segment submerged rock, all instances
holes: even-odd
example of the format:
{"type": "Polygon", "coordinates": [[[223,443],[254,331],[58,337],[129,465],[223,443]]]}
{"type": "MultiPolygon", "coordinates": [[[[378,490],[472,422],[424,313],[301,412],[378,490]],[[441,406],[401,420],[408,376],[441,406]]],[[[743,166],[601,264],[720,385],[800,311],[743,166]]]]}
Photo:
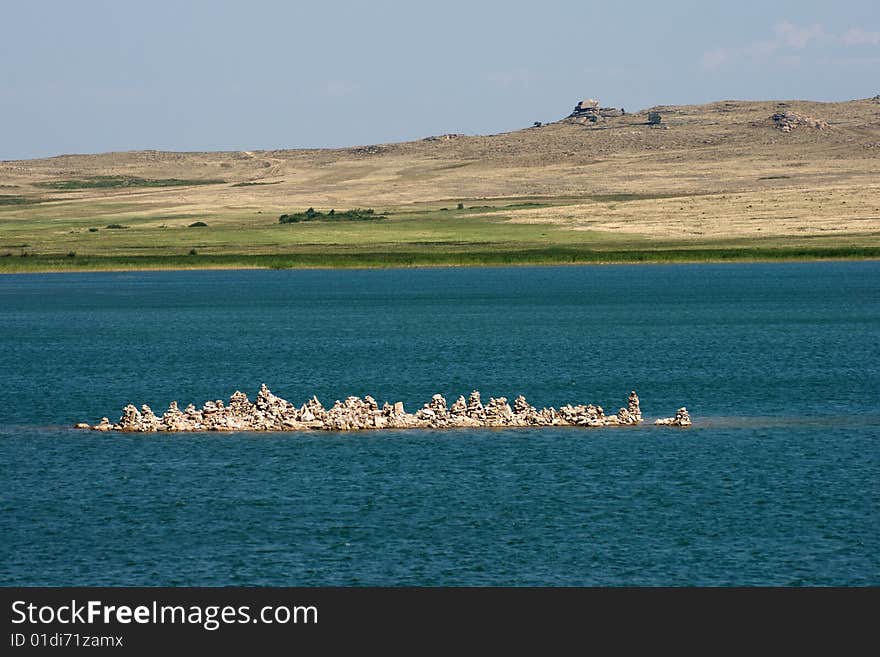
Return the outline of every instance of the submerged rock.
{"type": "MultiPolygon", "coordinates": [[[[520,394],[511,407],[506,397],[491,397],[486,406],[482,403],[479,391],[473,390],[466,401],[464,396],[459,396],[450,408],[442,395],[436,394],[415,413],[407,413],[402,402],[383,403],[381,407],[373,397],[348,396],[344,401],[338,400],[327,410],[315,396],[299,407],[274,394],[263,383],[253,403],[244,392],[235,391],[227,404],[222,400],[206,401],[200,410],[191,403],[181,412],[176,401],[172,401],[167,411],[158,418],[146,403],[139,409],[131,403],[124,407],[119,422],[114,425],[105,417],[96,425],[78,423],[75,428],[99,431],[149,432],[228,431],[300,431],[305,430],[354,431],[374,429],[476,427],[520,427],[565,426],[598,427],[641,424],[642,420],[639,398],[634,391],[630,393],[626,407],[608,417],[601,406],[591,404],[565,405],[559,408],[543,408],[539,411],[520,394]]],[[[654,423],[689,427],[692,423],[686,408],[681,407],[675,417],[658,420],[654,423]]]]}
{"type": "MultiPolygon", "coordinates": [[[[119,428],[117,424],[117,426],[112,425],[107,417],[102,417],[98,424],[91,427],[93,430],[100,431],[108,431],[119,428]]],[[[85,424],[84,422],[79,424],[85,424]]],[[[77,425],[78,428],[81,425],[77,425]]]]}

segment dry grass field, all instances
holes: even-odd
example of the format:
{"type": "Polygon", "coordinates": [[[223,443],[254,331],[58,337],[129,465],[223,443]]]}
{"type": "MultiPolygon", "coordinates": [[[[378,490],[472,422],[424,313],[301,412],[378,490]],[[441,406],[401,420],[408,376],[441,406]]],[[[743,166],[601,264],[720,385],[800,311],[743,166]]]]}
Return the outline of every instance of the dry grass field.
{"type": "Polygon", "coordinates": [[[648,125],[647,110],[590,124],[565,121],[489,136],[446,136],[410,142],[338,149],[200,153],[136,152],[62,156],[39,160],[0,162],[0,272],[80,269],[213,267],[360,266],[542,262],[605,262],[838,257],[880,257],[880,101],[866,99],[841,103],[722,101],[701,106],[660,106],[661,125],[648,125]],[[371,221],[321,221],[280,225],[278,215],[308,209],[374,208],[383,218],[371,221]],[[792,111],[828,122],[828,128],[798,127],[785,133],[769,119],[777,111],[792,111]]]}

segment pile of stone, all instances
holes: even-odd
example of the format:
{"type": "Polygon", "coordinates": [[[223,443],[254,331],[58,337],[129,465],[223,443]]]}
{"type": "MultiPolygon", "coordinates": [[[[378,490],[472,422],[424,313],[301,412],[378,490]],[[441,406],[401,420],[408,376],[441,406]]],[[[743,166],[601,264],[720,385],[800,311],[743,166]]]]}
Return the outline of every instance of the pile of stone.
{"type": "MultiPolygon", "coordinates": [[[[633,390],[626,405],[615,414],[607,416],[601,406],[567,404],[559,408],[535,408],[521,395],[515,399],[512,408],[506,397],[491,398],[484,406],[479,391],[472,391],[467,400],[460,395],[450,408],[445,398],[438,393],[413,414],[407,413],[402,402],[379,404],[372,396],[351,396],[342,401],[338,400],[327,410],[315,396],[299,407],[275,395],[263,383],[254,403],[245,394],[237,390],[226,404],[221,400],[207,401],[200,410],[190,403],[182,412],[175,400],[160,418],[145,404],[139,409],[132,404],[126,405],[118,422],[114,424],[105,417],[97,424],[79,423],[76,428],[100,431],[147,432],[228,431],[301,431],[305,430],[352,431],[379,429],[482,427],[516,427],[571,426],[594,427],[636,425],[642,422],[639,398],[633,390]]],[[[666,418],[655,423],[689,427],[691,421],[686,409],[681,407],[674,418],[666,418]]]]}
{"type": "Polygon", "coordinates": [[[680,407],[676,413],[675,417],[669,418],[663,418],[655,420],[654,425],[665,425],[681,427],[692,426],[692,421],[686,407],[680,407]]]}
{"type": "Polygon", "coordinates": [[[617,415],[618,422],[621,424],[638,424],[642,422],[642,416],[640,408],[640,401],[635,391],[632,391],[628,399],[627,408],[619,408],[617,415]]]}
{"type": "Polygon", "coordinates": [[[608,118],[623,116],[626,112],[622,109],[610,107],[601,107],[598,100],[590,98],[581,101],[575,106],[573,111],[567,118],[573,122],[582,123],[595,123],[608,118]]]}
{"type": "Polygon", "coordinates": [[[559,408],[559,416],[563,419],[566,424],[581,426],[603,426],[607,423],[612,423],[617,424],[617,416],[606,417],[601,406],[587,405],[578,405],[574,406],[567,404],[559,408]]]}
{"type": "Polygon", "coordinates": [[[447,133],[449,134],[436,135],[427,137],[423,139],[423,141],[430,142],[434,142],[438,141],[443,142],[450,141],[464,137],[466,135],[459,133],[447,133]]]}
{"type": "Polygon", "coordinates": [[[367,145],[369,146],[364,146],[348,149],[351,154],[356,155],[374,155],[383,153],[387,150],[385,147],[378,145],[367,145]]]}
{"type": "Polygon", "coordinates": [[[790,111],[775,112],[770,118],[776,128],[787,133],[799,127],[807,127],[821,130],[829,128],[829,124],[825,121],[790,111]]]}

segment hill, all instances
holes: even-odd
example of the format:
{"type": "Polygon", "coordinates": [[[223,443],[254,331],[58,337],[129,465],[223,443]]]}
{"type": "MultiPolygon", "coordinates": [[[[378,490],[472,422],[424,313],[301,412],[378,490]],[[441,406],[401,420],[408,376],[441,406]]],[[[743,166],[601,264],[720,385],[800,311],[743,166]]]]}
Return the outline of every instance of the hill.
{"type": "Polygon", "coordinates": [[[0,162],[0,271],[123,268],[244,266],[316,266],[680,260],[747,258],[876,257],[880,254],[880,100],[875,98],[838,103],[725,101],[696,106],[663,106],[592,122],[576,116],[538,127],[489,136],[444,135],[411,142],[333,149],[184,153],[145,151],[0,162]],[[303,214],[310,207],[319,220],[282,224],[278,216],[303,214]],[[375,209],[369,221],[332,220],[334,216],[366,216],[344,210],[375,209]],[[651,112],[659,113],[660,124],[649,123],[651,112]]]}

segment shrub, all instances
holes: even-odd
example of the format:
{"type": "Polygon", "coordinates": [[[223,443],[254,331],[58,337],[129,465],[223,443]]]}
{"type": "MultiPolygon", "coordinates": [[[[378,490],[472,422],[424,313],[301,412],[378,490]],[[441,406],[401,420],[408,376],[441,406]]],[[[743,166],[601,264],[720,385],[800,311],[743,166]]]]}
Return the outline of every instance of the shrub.
{"type": "Polygon", "coordinates": [[[660,113],[655,111],[653,111],[648,113],[648,124],[652,125],[656,125],[660,124],[662,119],[660,113]]]}
{"type": "Polygon", "coordinates": [[[192,256],[198,255],[197,254],[197,250],[194,248],[193,248],[189,251],[189,255],[192,256]]]}
{"type": "Polygon", "coordinates": [[[96,227],[91,227],[87,230],[90,232],[98,232],[99,229],[96,227]]]}
{"type": "Polygon", "coordinates": [[[457,209],[459,210],[463,210],[464,208],[464,204],[460,202],[460,203],[457,204],[457,209]]]}
{"type": "Polygon", "coordinates": [[[227,181],[216,179],[146,179],[134,176],[110,175],[104,175],[75,180],[57,180],[35,183],[37,187],[62,190],[71,190],[101,188],[155,187],[192,186],[201,185],[222,184],[227,181]]]}
{"type": "Polygon", "coordinates": [[[76,257],[76,252],[74,251],[70,251],[66,254],[68,258],[72,258],[76,257]]]}
{"type": "Polygon", "coordinates": [[[129,227],[124,225],[114,223],[106,226],[107,229],[126,229],[129,227]]]}
{"type": "Polygon", "coordinates": [[[187,226],[191,228],[200,227],[206,227],[209,225],[202,221],[197,221],[187,226]]]}
{"type": "Polygon", "coordinates": [[[279,216],[279,223],[285,224],[312,221],[355,221],[379,219],[383,219],[384,215],[375,215],[375,211],[371,208],[364,209],[360,208],[356,208],[344,211],[338,211],[331,209],[327,214],[317,211],[313,208],[310,208],[304,212],[290,213],[286,213],[279,216]]]}

